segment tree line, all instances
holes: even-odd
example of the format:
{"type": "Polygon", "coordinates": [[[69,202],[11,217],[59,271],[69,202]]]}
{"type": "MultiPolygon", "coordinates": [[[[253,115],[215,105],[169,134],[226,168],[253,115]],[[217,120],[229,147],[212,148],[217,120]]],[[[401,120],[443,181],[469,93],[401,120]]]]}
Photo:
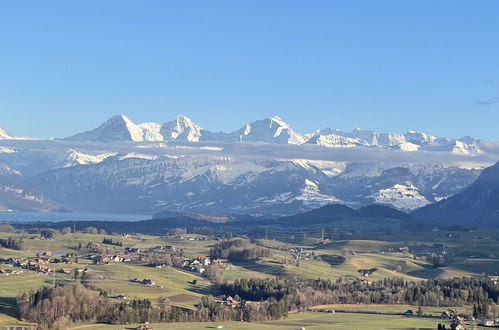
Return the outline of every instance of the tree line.
{"type": "Polygon", "coordinates": [[[118,240],[115,241],[111,238],[104,238],[102,242],[104,244],[113,245],[122,247],[123,246],[123,242],[118,240]]]}
{"type": "Polygon", "coordinates": [[[494,311],[490,308],[499,298],[499,286],[484,278],[463,277],[450,279],[433,279],[417,282],[397,278],[385,279],[369,282],[359,280],[347,281],[341,278],[335,281],[327,280],[308,280],[288,278],[256,279],[243,279],[215,284],[213,293],[218,299],[208,296],[203,296],[196,310],[187,310],[171,305],[167,298],[161,298],[155,303],[147,299],[136,299],[126,302],[116,303],[109,299],[105,291],[98,295],[90,289],[96,289],[91,278],[81,279],[81,284],[75,283],[41,288],[37,290],[20,294],[17,300],[21,316],[25,320],[38,323],[43,327],[63,329],[76,324],[101,323],[124,324],[144,322],[223,321],[236,320],[253,321],[272,320],[285,317],[290,312],[304,311],[313,306],[325,304],[406,304],[424,306],[451,306],[474,305],[474,314],[478,317],[490,316],[494,311]],[[221,302],[230,295],[238,302],[234,306],[221,302]]]}
{"type": "Polygon", "coordinates": [[[24,246],[24,242],[23,242],[22,238],[17,238],[10,237],[6,238],[0,238],[0,247],[16,250],[22,250],[24,246]]]}
{"type": "Polygon", "coordinates": [[[270,249],[256,246],[254,246],[247,240],[238,238],[238,239],[229,240],[223,241],[215,245],[210,251],[210,255],[215,258],[219,258],[228,259],[229,262],[247,261],[262,258],[266,258],[271,257],[272,253],[271,253],[270,249]]]}
{"type": "Polygon", "coordinates": [[[286,300],[278,301],[272,298],[267,301],[246,304],[242,303],[235,307],[229,306],[209,296],[203,296],[196,310],[190,310],[171,305],[168,298],[161,298],[155,303],[148,299],[134,299],[130,301],[118,303],[111,302],[104,290],[98,295],[93,291],[77,283],[73,283],[54,287],[43,287],[35,291],[21,293],[17,299],[20,315],[23,320],[38,323],[40,327],[54,329],[66,329],[72,326],[80,324],[106,323],[115,324],[126,324],[146,322],[210,322],[243,320],[247,321],[256,320],[269,320],[284,317],[287,313],[286,300]]]}
{"type": "Polygon", "coordinates": [[[231,283],[225,282],[216,285],[217,295],[237,296],[244,300],[255,301],[274,299],[278,301],[286,299],[290,311],[302,311],[313,306],[325,304],[406,304],[424,306],[449,306],[476,305],[476,316],[484,316],[493,312],[489,309],[493,304],[498,302],[499,294],[499,285],[489,280],[482,278],[463,277],[450,279],[431,279],[419,282],[405,280],[398,278],[388,278],[370,282],[360,280],[348,281],[340,278],[336,281],[326,280],[304,280],[288,278],[266,279],[240,279],[231,283]]]}

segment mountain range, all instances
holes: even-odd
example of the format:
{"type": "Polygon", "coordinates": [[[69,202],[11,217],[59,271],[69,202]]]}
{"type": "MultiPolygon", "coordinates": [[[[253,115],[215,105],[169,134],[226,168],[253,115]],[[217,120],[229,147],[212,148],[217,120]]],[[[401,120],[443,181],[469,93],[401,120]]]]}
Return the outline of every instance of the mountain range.
{"type": "Polygon", "coordinates": [[[376,132],[357,129],[349,132],[326,128],[307,133],[298,133],[278,116],[255,121],[231,132],[212,132],[204,129],[185,116],[179,115],[174,120],[163,123],[135,123],[124,115],[116,115],[97,128],[65,138],[53,139],[37,139],[15,136],[0,128],[0,190],[11,192],[8,198],[0,198],[0,209],[5,210],[37,210],[50,211],[61,210],[144,213],[152,214],[161,211],[201,213],[215,215],[245,214],[250,215],[290,215],[335,203],[357,208],[374,203],[388,205],[404,211],[411,211],[445,199],[458,193],[474,182],[495,156],[488,151],[489,142],[469,137],[457,139],[440,138],[420,132],[410,131],[401,134],[376,132]]]}
{"type": "Polygon", "coordinates": [[[128,141],[141,142],[145,141],[154,142],[167,141],[202,142],[206,141],[231,143],[238,142],[256,142],[290,144],[313,144],[332,148],[361,146],[368,147],[378,147],[408,151],[426,150],[431,151],[445,151],[463,154],[480,154],[479,140],[469,137],[458,139],[439,138],[423,133],[411,131],[402,134],[380,133],[358,129],[351,132],[344,132],[328,128],[304,134],[298,133],[280,118],[276,116],[255,121],[229,133],[208,131],[203,129],[186,116],[180,115],[173,120],[162,124],[151,122],[136,124],[125,115],[121,114],[111,118],[95,129],[74,135],[65,139],[72,141],[90,141],[107,142],[128,141]]]}

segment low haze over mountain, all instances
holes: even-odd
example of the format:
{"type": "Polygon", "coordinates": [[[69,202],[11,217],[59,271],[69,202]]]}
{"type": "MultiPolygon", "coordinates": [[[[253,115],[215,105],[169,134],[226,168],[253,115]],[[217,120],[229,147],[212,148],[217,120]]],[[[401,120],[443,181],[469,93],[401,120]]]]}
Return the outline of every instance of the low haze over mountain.
{"type": "MultiPolygon", "coordinates": [[[[87,211],[151,213],[167,210],[177,212],[198,212],[212,214],[267,214],[280,215],[293,214],[333,203],[357,207],[374,203],[390,205],[401,210],[413,210],[454,195],[473,182],[496,155],[489,154],[490,143],[469,137],[458,139],[439,138],[425,133],[410,131],[401,134],[376,132],[357,129],[347,132],[327,128],[306,133],[297,132],[281,118],[275,117],[255,121],[231,132],[210,132],[183,115],[164,123],[149,122],[137,124],[122,114],[109,119],[97,128],[62,139],[48,140],[23,138],[18,140],[4,130],[0,131],[0,158],[3,174],[13,182],[28,187],[42,196],[72,210],[87,211]]],[[[28,209],[44,210],[48,208],[29,204],[28,209]]],[[[5,190],[13,184],[2,183],[5,190]]]]}

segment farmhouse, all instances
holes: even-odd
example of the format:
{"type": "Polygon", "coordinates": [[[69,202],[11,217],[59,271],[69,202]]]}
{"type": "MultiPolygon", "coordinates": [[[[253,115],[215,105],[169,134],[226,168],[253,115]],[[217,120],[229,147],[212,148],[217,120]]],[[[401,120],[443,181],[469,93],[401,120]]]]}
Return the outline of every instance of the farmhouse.
{"type": "Polygon", "coordinates": [[[5,269],[0,269],[0,275],[6,275],[4,276],[15,275],[21,274],[24,272],[21,270],[5,269]]]}
{"type": "Polygon", "coordinates": [[[52,251],[44,251],[36,254],[38,255],[36,256],[43,257],[51,257],[53,255],[52,251]]]}
{"type": "Polygon", "coordinates": [[[41,264],[37,265],[36,264],[35,268],[39,273],[48,274],[48,273],[52,271],[51,270],[48,266],[44,265],[39,265],[41,264]]]}
{"type": "Polygon", "coordinates": [[[451,309],[448,309],[441,314],[441,318],[446,319],[451,319],[455,318],[457,314],[456,313],[455,311],[451,309]]]}
{"type": "Polygon", "coordinates": [[[71,272],[71,268],[63,268],[59,270],[60,272],[66,274],[70,274],[71,272]]]}
{"type": "Polygon", "coordinates": [[[499,283],[499,276],[489,276],[486,278],[491,281],[496,285],[499,283]]]}
{"type": "Polygon", "coordinates": [[[134,329],[139,330],[148,330],[152,328],[149,326],[149,322],[145,322],[145,323],[140,324],[134,329]]]}
{"type": "Polygon", "coordinates": [[[231,306],[229,307],[235,308],[237,307],[239,303],[235,299],[230,296],[228,297],[227,297],[225,301],[226,305],[231,306]]]}

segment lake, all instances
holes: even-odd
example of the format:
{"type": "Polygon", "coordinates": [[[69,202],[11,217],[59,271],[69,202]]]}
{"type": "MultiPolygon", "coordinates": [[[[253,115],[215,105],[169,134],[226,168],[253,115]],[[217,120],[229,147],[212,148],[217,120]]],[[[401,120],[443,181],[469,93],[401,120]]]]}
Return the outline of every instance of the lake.
{"type": "Polygon", "coordinates": [[[0,212],[0,222],[51,222],[74,221],[135,221],[151,219],[151,215],[124,214],[106,213],[78,212],[71,213],[53,212],[0,212]]]}

